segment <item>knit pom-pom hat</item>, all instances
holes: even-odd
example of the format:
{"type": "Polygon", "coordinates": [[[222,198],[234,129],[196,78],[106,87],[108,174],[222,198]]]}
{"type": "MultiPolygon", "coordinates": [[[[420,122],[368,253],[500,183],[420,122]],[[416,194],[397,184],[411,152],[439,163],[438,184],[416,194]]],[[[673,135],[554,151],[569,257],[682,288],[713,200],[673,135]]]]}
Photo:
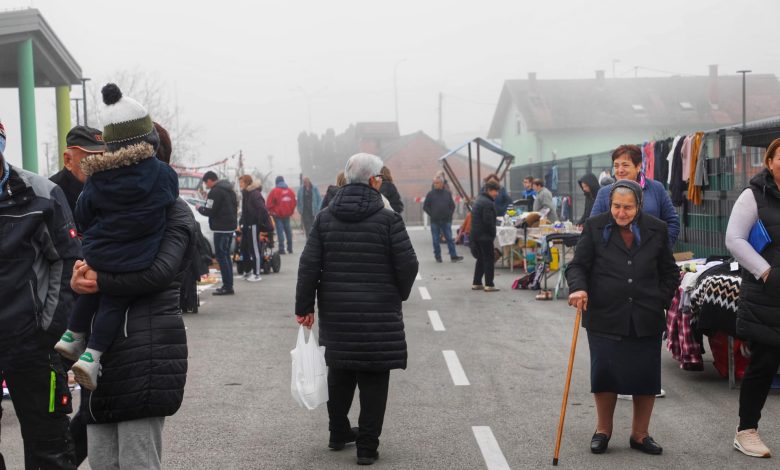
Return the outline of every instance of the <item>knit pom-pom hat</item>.
{"type": "Polygon", "coordinates": [[[103,101],[105,105],[101,110],[101,119],[104,125],[103,138],[109,151],[113,151],[142,142],[146,142],[152,145],[156,151],[159,144],[159,138],[154,128],[152,119],[144,106],[132,98],[124,96],[116,84],[110,83],[102,88],[103,101]]]}

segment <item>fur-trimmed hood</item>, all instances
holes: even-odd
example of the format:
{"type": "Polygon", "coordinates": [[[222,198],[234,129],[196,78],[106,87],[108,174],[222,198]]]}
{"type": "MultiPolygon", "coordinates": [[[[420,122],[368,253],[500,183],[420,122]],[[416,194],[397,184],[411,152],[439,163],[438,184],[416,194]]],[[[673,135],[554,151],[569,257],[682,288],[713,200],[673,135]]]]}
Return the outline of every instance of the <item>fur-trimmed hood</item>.
{"type": "Polygon", "coordinates": [[[246,188],[246,191],[252,191],[258,189],[260,189],[262,192],[262,182],[256,180],[246,188]]]}
{"type": "Polygon", "coordinates": [[[134,165],[147,158],[154,158],[156,154],[153,146],[145,141],[125,147],[123,147],[116,151],[89,155],[81,160],[81,169],[87,176],[104,171],[134,165]]]}

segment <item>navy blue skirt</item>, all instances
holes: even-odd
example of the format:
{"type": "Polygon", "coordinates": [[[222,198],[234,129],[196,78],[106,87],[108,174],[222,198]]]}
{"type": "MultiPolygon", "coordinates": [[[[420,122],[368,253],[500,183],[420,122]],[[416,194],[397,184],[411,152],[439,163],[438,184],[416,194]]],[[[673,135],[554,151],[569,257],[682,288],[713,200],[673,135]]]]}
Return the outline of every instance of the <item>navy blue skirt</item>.
{"type": "Polygon", "coordinates": [[[655,395],[661,392],[661,335],[640,338],[634,337],[622,337],[597,333],[588,331],[588,338],[591,360],[591,393],[608,392],[627,395],[655,395]]]}

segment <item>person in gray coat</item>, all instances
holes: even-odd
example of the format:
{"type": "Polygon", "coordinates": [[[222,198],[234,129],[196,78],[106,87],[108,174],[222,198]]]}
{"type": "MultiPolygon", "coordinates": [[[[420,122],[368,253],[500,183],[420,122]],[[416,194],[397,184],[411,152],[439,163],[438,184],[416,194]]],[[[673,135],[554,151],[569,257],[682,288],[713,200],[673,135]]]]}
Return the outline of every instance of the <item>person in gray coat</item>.
{"type": "Polygon", "coordinates": [[[553,199],[553,196],[549,189],[544,187],[544,181],[540,179],[535,179],[533,182],[533,188],[537,194],[533,206],[533,212],[541,212],[545,209],[547,209],[546,218],[553,222],[557,222],[559,219],[553,199]]]}

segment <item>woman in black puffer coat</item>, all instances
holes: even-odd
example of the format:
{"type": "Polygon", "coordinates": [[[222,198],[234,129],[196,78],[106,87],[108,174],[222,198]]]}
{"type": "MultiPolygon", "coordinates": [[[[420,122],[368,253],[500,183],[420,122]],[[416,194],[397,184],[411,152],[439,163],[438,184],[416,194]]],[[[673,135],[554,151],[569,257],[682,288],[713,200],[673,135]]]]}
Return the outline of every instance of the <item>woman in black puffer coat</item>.
{"type": "MultiPolygon", "coordinates": [[[[121,457],[129,460],[119,461],[121,468],[139,464],[132,452],[112,456],[103,437],[113,432],[113,444],[133,441],[134,448],[159,454],[161,450],[161,433],[164,417],[174,415],[182,403],[187,370],[187,349],[186,334],[179,306],[179,292],[182,276],[195,255],[194,235],[196,230],[194,217],[186,202],[178,199],[168,213],[163,241],[151,267],[143,271],[122,274],[97,272],[97,288],[85,279],[88,268],[77,263],[71,285],[78,294],[102,292],[114,295],[129,295],[139,297],[126,312],[122,333],[101,357],[102,371],[97,388],[93,393],[82,388],[81,413],[88,423],[89,449],[90,462],[93,468],[107,468],[110,461],[116,461],[121,457]],[[140,439],[135,433],[144,433],[140,439]],[[135,427],[124,434],[128,427],[135,427]]],[[[160,462],[142,463],[156,469],[160,462]]]]}

